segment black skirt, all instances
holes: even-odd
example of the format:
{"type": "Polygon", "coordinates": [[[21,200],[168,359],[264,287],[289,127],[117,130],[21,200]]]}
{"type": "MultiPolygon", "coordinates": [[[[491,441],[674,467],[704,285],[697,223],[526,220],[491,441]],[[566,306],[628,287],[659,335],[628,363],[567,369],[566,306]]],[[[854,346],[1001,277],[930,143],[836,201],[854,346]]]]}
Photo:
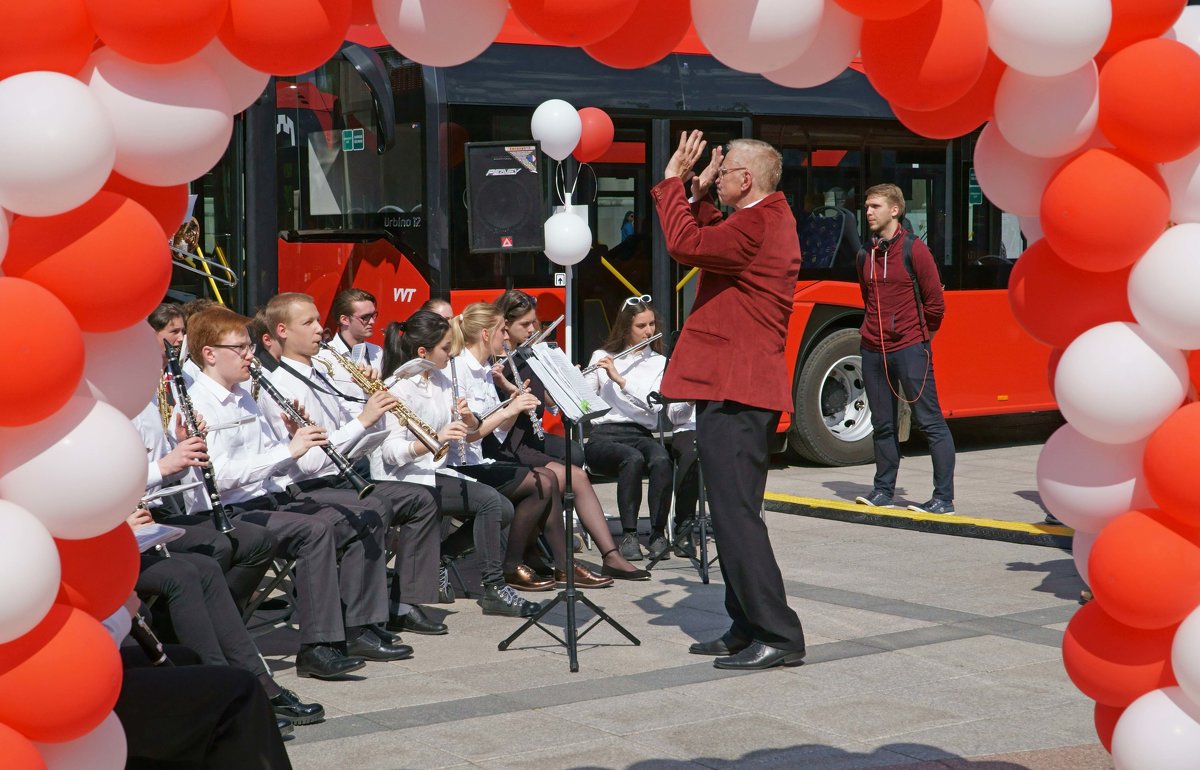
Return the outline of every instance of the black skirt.
{"type": "Polygon", "coordinates": [[[494,462],[485,464],[462,466],[453,466],[452,469],[495,489],[506,497],[510,497],[529,474],[531,470],[530,466],[509,462],[494,462]]]}

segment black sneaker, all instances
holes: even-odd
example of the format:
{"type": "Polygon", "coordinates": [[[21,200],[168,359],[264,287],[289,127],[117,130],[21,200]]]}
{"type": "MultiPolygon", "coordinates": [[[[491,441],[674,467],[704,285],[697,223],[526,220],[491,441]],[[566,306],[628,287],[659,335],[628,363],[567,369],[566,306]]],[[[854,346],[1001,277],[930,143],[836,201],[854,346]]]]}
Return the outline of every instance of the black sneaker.
{"type": "Polygon", "coordinates": [[[872,491],[869,495],[856,497],[855,502],[867,506],[889,508],[893,507],[893,500],[891,496],[879,491],[872,491]]]}
{"type": "Polygon", "coordinates": [[[512,588],[505,583],[485,584],[484,589],[484,597],[476,601],[486,615],[500,615],[514,617],[533,617],[540,609],[541,605],[524,599],[512,588]]]}
{"type": "Polygon", "coordinates": [[[633,532],[629,532],[624,534],[619,545],[619,550],[622,557],[629,561],[637,561],[644,560],[645,556],[639,543],[637,534],[633,532]]]}
{"type": "Polygon", "coordinates": [[[647,554],[651,560],[662,558],[663,559],[670,558],[671,552],[671,547],[663,534],[656,534],[651,537],[647,547],[647,554]]]}
{"type": "Polygon", "coordinates": [[[676,526],[674,534],[672,549],[674,554],[682,558],[692,558],[695,554],[696,549],[694,529],[696,525],[695,519],[687,519],[676,526]]]}
{"type": "Polygon", "coordinates": [[[928,501],[919,505],[909,505],[907,509],[917,512],[936,514],[953,514],[955,511],[953,501],[941,500],[933,498],[928,501]]]}

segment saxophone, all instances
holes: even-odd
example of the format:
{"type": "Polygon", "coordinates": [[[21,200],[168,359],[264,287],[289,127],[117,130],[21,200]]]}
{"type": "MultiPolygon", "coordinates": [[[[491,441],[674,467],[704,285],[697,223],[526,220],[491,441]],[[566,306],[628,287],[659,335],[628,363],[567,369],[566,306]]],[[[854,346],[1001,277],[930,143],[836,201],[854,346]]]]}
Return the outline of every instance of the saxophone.
{"type": "MultiPolygon", "coordinates": [[[[435,461],[443,460],[449,449],[449,445],[439,441],[436,432],[415,413],[412,409],[402,402],[399,402],[389,410],[402,426],[407,427],[431,453],[435,461]]],[[[383,382],[367,377],[357,365],[325,342],[321,342],[320,347],[332,355],[338,364],[342,366],[368,397],[376,392],[387,389],[383,382]]]]}

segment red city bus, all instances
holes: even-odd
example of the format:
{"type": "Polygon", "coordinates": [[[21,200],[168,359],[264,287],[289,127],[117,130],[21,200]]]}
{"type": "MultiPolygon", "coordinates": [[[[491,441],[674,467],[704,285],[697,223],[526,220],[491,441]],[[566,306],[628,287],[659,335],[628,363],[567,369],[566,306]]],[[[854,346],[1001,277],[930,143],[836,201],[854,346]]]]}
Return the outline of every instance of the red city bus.
{"type": "MultiPolygon", "coordinates": [[[[805,459],[834,466],[870,460],[870,423],[857,352],[863,305],[855,279],[854,244],[866,238],[861,191],[878,182],[896,182],[906,194],[908,225],[933,251],[946,289],[947,319],[935,342],[941,403],[949,418],[1054,409],[1046,375],[1049,350],[1021,332],[1006,300],[1008,273],[1024,246],[1017,219],[992,207],[975,184],[971,158],[977,134],[948,142],[918,137],[902,127],[862,74],[852,68],[824,87],[788,90],[757,76],[733,71],[708,56],[693,34],[663,61],[639,70],[616,70],[597,63],[580,50],[543,45],[511,19],[499,41],[474,61],[454,68],[427,68],[404,58],[367,27],[322,69],[292,78],[277,78],[263,99],[240,117],[226,159],[199,184],[201,230],[205,249],[226,255],[245,282],[227,293],[233,306],[246,312],[279,290],[312,293],[324,310],[342,287],[362,287],[378,297],[381,320],[401,320],[432,295],[449,298],[456,309],[517,286],[539,296],[542,321],[555,319],[567,304],[563,270],[535,252],[471,253],[470,221],[509,216],[540,227],[570,179],[596,240],[591,255],[573,269],[572,328],[559,327],[557,340],[583,360],[607,334],[610,318],[629,295],[651,294],[669,329],[682,327],[694,296],[696,275],[667,256],[649,193],[684,129],[701,128],[711,144],[745,136],[762,139],[781,149],[785,163],[780,186],[794,209],[804,256],[786,350],[795,385],[795,417],[782,419],[778,436],[805,459]],[[582,171],[569,159],[558,174],[544,158],[539,168],[541,195],[520,209],[509,196],[482,196],[468,178],[463,153],[477,142],[528,144],[532,109],[550,97],[604,109],[613,118],[617,138],[607,154],[582,171]],[[621,225],[632,212],[632,232],[621,225]]],[[[180,271],[173,289],[180,297],[207,293],[207,285],[180,271]]]]}

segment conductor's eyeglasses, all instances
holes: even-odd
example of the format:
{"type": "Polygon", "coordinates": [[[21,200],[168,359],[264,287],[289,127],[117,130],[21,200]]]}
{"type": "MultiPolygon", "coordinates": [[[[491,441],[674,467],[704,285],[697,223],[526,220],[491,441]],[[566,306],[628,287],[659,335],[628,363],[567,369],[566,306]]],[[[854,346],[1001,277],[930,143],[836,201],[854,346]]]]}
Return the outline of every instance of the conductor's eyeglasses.
{"type": "Polygon", "coordinates": [[[748,170],[748,167],[725,167],[723,166],[718,169],[718,176],[723,177],[729,173],[735,171],[748,170]]]}
{"type": "Polygon", "coordinates": [[[640,303],[643,304],[648,304],[652,301],[652,297],[648,294],[644,294],[639,296],[632,296],[625,300],[624,306],[634,306],[640,303]]]}

